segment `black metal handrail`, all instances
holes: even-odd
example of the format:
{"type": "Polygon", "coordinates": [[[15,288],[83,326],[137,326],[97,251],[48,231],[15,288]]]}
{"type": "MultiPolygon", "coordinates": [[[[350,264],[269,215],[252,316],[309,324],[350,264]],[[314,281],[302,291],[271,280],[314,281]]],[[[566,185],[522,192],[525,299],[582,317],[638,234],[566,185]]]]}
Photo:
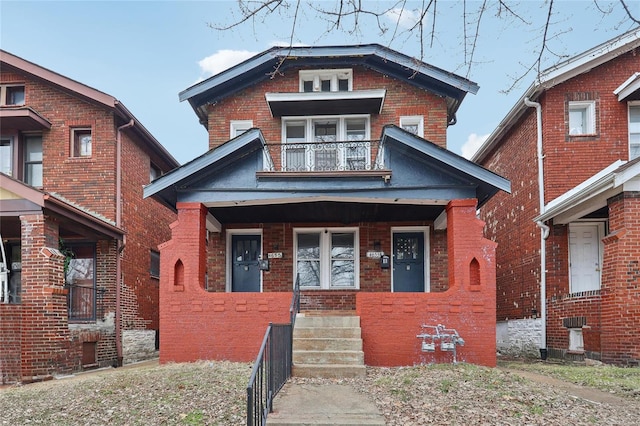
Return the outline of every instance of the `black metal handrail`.
{"type": "Polygon", "coordinates": [[[291,375],[292,367],[292,356],[293,330],[296,315],[299,311],[300,299],[299,283],[296,278],[290,310],[290,324],[272,324],[268,326],[252,371],[247,388],[247,426],[265,425],[268,413],[272,411],[273,399],[282,388],[291,375]]]}

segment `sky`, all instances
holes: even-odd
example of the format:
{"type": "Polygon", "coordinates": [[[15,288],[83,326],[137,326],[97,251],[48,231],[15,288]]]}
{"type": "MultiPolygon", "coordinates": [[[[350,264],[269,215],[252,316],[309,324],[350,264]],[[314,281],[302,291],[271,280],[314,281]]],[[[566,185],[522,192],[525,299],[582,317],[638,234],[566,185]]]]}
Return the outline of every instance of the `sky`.
{"type": "MultiPolygon", "coordinates": [[[[481,87],[476,95],[468,94],[458,112],[456,124],[448,128],[448,149],[468,158],[499,123],[533,81],[536,74],[525,70],[538,58],[548,3],[534,0],[507,3],[521,18],[505,18],[509,13],[490,0],[479,27],[474,22],[481,2],[467,0],[468,24],[464,25],[461,1],[438,0],[435,20],[431,14],[423,20],[425,31],[435,28],[434,37],[425,36],[421,44],[418,31],[402,31],[417,22],[415,10],[424,2],[407,0],[404,12],[387,13],[376,21],[370,16],[360,15],[356,32],[349,17],[342,21],[343,28],[328,30],[329,24],[313,8],[330,8],[334,1],[301,2],[291,39],[294,6],[279,10],[268,17],[249,21],[231,30],[218,31],[211,26],[230,24],[240,16],[237,1],[20,1],[0,0],[0,48],[20,57],[106,93],[120,100],[176,159],[183,164],[208,151],[207,133],[188,103],[179,101],[178,94],[190,86],[275,45],[340,45],[378,43],[474,81],[481,87]],[[477,30],[479,36],[475,42],[468,36],[477,30]],[[473,50],[472,67],[467,65],[473,50]],[[383,34],[378,23],[388,29],[383,34]]],[[[633,28],[619,1],[556,0],[548,34],[550,51],[543,53],[543,67],[552,66],[558,61],[585,51],[633,28]],[[612,11],[604,16],[598,9],[612,11]]],[[[365,2],[365,6],[382,11],[398,2],[365,2]]],[[[631,12],[640,17],[640,0],[626,0],[631,12]]]]}

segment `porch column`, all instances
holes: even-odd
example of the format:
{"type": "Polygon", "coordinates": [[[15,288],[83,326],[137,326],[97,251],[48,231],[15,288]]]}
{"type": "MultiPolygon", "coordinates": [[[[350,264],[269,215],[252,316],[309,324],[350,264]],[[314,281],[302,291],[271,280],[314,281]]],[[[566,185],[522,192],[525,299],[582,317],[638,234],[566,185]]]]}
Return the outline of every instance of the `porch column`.
{"type": "Polygon", "coordinates": [[[200,203],[177,203],[178,220],[171,225],[172,231],[172,237],[170,244],[161,246],[161,267],[164,266],[161,276],[162,281],[170,280],[163,283],[166,289],[172,288],[179,291],[179,287],[192,286],[197,285],[204,289],[204,280],[206,269],[206,218],[208,211],[206,207],[200,203]]]}
{"type": "Polygon", "coordinates": [[[68,324],[66,289],[64,287],[64,257],[58,249],[58,224],[41,214],[21,216],[21,250],[22,262],[21,289],[23,317],[30,320],[22,322],[21,342],[22,348],[22,381],[27,382],[47,379],[54,373],[72,372],[75,358],[70,354],[71,340],[68,324]]]}
{"type": "MultiPolygon", "coordinates": [[[[463,286],[468,289],[474,286],[481,286],[485,290],[492,286],[495,288],[495,251],[497,244],[485,238],[483,234],[484,222],[476,217],[477,199],[459,199],[450,201],[446,208],[447,216],[448,271],[450,286],[463,286]]],[[[495,309],[495,290],[493,293],[495,309]]]]}
{"type": "Polygon", "coordinates": [[[601,340],[602,362],[637,366],[640,361],[640,336],[637,329],[640,324],[640,260],[637,255],[640,251],[640,192],[624,192],[608,200],[609,214],[609,234],[604,239],[604,252],[601,289],[601,340]]]}

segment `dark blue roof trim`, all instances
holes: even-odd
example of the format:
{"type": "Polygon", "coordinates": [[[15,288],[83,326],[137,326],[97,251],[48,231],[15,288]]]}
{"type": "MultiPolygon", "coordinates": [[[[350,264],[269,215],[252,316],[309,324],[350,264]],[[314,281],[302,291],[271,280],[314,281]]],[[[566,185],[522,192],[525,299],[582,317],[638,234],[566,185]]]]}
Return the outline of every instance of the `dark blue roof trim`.
{"type": "Polygon", "coordinates": [[[283,71],[290,67],[309,66],[345,66],[362,65],[450,99],[448,103],[450,116],[454,115],[460,103],[467,93],[476,94],[480,87],[474,82],[377,44],[352,46],[294,47],[288,48],[274,47],[208,79],[188,88],[179,94],[180,101],[188,100],[201,119],[206,120],[205,113],[199,108],[208,103],[215,102],[240,91],[258,82],[269,78],[283,57],[291,59],[283,62],[279,70],[283,71]]]}

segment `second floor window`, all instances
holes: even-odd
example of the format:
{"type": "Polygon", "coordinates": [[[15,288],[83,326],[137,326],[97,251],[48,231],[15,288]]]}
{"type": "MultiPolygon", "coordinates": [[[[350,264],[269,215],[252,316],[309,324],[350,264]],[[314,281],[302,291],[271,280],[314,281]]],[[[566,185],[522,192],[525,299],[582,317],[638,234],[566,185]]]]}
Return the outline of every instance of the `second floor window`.
{"type": "Polygon", "coordinates": [[[569,110],[569,136],[592,135],[596,133],[595,112],[595,101],[570,101],[568,106],[569,110]]]}
{"type": "Polygon", "coordinates": [[[289,171],[325,171],[348,170],[364,170],[371,166],[371,150],[369,140],[369,116],[339,116],[337,117],[326,117],[283,119],[283,169],[289,171]]]}
{"type": "Polygon", "coordinates": [[[72,130],[72,147],[71,151],[72,157],[91,157],[92,153],[92,134],[91,129],[87,128],[77,128],[72,130]]]}
{"type": "Polygon", "coordinates": [[[13,106],[24,105],[25,101],[25,90],[24,85],[2,85],[0,88],[0,105],[5,106],[13,106]]]}
{"type": "Polygon", "coordinates": [[[12,139],[3,137],[0,140],[0,172],[1,172],[7,175],[12,176],[12,161],[13,157],[12,144],[12,139]]]}
{"type": "Polygon", "coordinates": [[[629,130],[629,159],[631,160],[640,157],[640,104],[634,104],[629,106],[629,122],[628,126],[629,130]]]}
{"type": "Polygon", "coordinates": [[[24,182],[32,186],[39,187],[43,187],[43,154],[42,135],[26,135],[24,138],[24,182]]]}

